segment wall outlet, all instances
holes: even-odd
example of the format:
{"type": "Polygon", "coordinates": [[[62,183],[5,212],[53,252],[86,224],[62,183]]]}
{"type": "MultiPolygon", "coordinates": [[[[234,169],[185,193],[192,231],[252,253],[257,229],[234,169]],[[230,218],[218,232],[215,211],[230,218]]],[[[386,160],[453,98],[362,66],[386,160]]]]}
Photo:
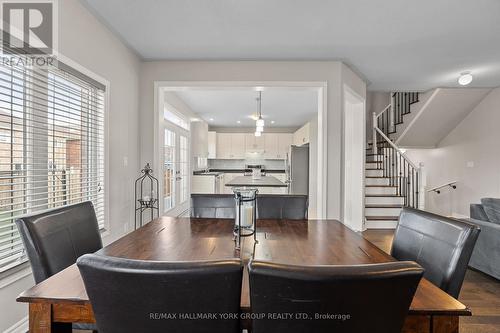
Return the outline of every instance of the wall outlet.
{"type": "Polygon", "coordinates": [[[126,167],[128,166],[128,158],[129,157],[125,156],[123,158],[123,166],[126,167]]]}
{"type": "Polygon", "coordinates": [[[468,168],[473,168],[474,166],[474,162],[472,161],[468,161],[466,165],[468,168]]]}

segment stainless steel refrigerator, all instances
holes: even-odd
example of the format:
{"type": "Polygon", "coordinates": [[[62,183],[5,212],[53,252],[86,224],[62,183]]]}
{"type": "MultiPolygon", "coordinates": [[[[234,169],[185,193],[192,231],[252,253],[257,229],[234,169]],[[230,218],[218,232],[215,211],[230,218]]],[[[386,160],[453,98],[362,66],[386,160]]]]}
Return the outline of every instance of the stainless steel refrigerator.
{"type": "Polygon", "coordinates": [[[287,159],[286,172],[287,170],[287,180],[289,188],[288,189],[289,194],[299,194],[308,195],[309,179],[309,146],[296,146],[292,145],[288,154],[287,159]]]}

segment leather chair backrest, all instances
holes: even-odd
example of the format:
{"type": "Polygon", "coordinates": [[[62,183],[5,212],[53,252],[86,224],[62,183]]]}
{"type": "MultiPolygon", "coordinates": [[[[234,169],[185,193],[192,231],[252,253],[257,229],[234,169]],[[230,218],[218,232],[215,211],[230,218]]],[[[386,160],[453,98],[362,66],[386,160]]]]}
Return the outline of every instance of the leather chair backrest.
{"type": "Polygon", "coordinates": [[[108,257],[97,254],[81,256],[77,261],[94,313],[99,333],[176,332],[194,333],[199,332],[237,333],[240,328],[238,315],[240,307],[241,284],[243,268],[239,260],[210,261],[206,262],[169,262],[147,261],[108,257]],[[216,318],[204,317],[196,319],[188,318],[180,319],[181,314],[206,315],[215,314],[216,318]],[[236,315],[227,319],[221,319],[223,314],[236,315]]]}
{"type": "Polygon", "coordinates": [[[264,195],[257,195],[257,219],[279,219],[302,220],[307,219],[308,209],[308,195],[264,195]]]}
{"type": "Polygon", "coordinates": [[[254,261],[249,264],[250,291],[252,312],[256,314],[265,314],[263,318],[253,320],[253,333],[282,333],[317,332],[354,333],[366,332],[375,333],[400,333],[406,316],[418,284],[423,274],[423,269],[415,262],[397,262],[365,265],[343,266],[296,266],[254,261]],[[291,313],[293,318],[284,319],[273,319],[266,315],[274,313],[278,314],[291,313]],[[327,317],[317,318],[315,314],[326,315],[339,315],[338,318],[327,317]]]}
{"type": "Polygon", "coordinates": [[[233,194],[191,194],[191,217],[198,218],[223,218],[234,219],[236,216],[236,202],[233,194]]]}
{"type": "Polygon", "coordinates": [[[32,269],[36,284],[55,274],[76,262],[77,258],[86,253],[92,253],[102,248],[102,242],[94,209],[92,203],[88,201],[47,211],[37,214],[21,217],[15,221],[24,244],[32,269]]]}
{"type": "Polygon", "coordinates": [[[411,208],[404,207],[401,213],[398,225],[396,229],[391,251],[391,255],[400,260],[410,260],[419,263],[425,270],[425,277],[453,297],[457,298],[459,294],[473,249],[480,231],[480,229],[475,225],[438,215],[411,208]]]}

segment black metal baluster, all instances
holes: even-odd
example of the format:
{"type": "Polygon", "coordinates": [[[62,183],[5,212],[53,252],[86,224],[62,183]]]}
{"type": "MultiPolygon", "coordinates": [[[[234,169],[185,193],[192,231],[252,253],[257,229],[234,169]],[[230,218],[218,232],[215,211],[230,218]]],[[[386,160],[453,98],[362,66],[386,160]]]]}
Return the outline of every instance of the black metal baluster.
{"type": "Polygon", "coordinates": [[[416,199],[417,205],[418,206],[414,207],[418,209],[419,206],[418,203],[420,191],[420,184],[418,182],[418,169],[415,176],[415,179],[416,177],[415,183],[417,186],[415,193],[417,197],[416,199]]]}

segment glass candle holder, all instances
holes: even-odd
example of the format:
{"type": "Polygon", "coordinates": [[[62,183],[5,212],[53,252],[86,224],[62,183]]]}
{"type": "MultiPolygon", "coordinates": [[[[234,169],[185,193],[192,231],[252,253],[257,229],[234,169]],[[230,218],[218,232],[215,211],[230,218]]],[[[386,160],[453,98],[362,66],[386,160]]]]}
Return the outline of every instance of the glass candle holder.
{"type": "Polygon", "coordinates": [[[258,190],[254,188],[234,188],[233,191],[235,196],[236,210],[236,215],[234,228],[234,232],[237,248],[240,248],[241,242],[241,237],[245,237],[253,235],[255,239],[256,215],[256,201],[258,190]]]}

